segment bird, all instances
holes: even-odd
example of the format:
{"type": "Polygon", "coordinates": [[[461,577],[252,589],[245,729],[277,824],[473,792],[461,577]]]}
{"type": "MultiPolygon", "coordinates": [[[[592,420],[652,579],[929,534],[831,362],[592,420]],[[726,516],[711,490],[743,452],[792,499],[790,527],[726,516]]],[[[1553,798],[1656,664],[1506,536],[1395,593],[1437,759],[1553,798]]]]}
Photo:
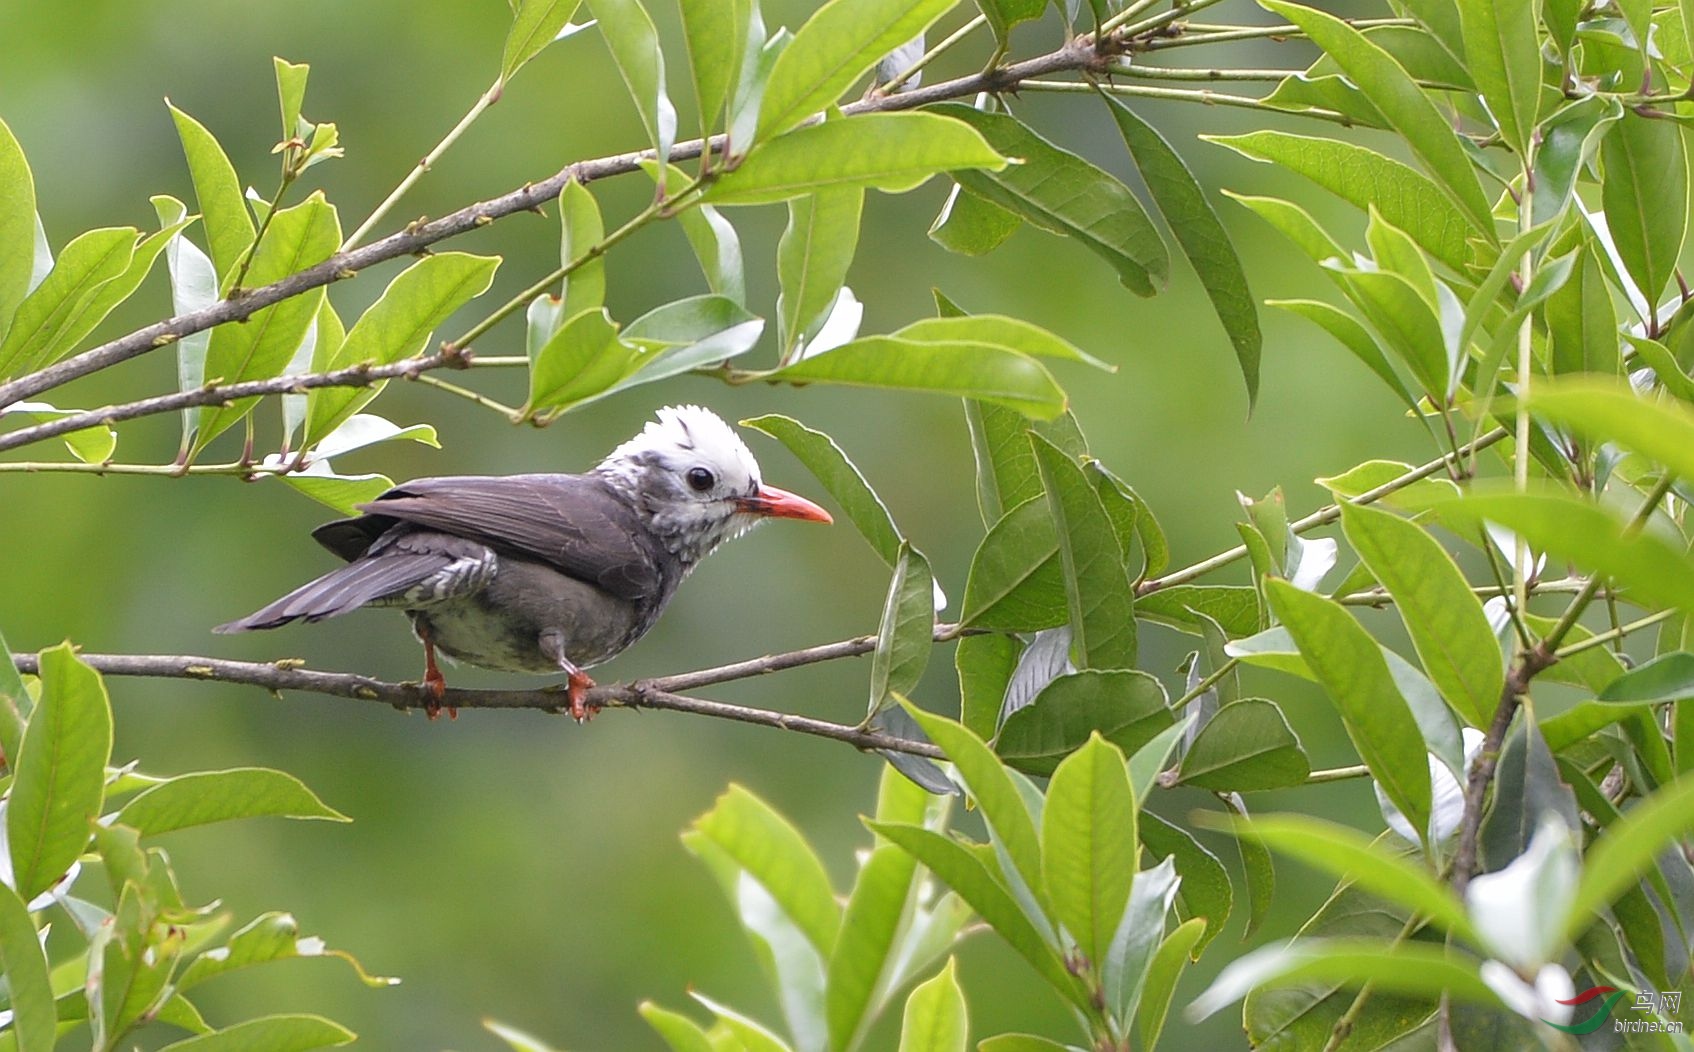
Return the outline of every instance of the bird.
{"type": "Polygon", "coordinates": [[[594,682],[584,671],[621,653],[652,628],[680,584],[708,554],[768,518],[831,523],[830,513],[808,499],[763,483],[759,465],[735,431],[716,414],[695,404],[661,408],[645,427],[585,473],[430,477],[405,482],[354,508],[362,514],[322,524],[311,535],[348,564],[303,585],[245,617],[213,628],[218,634],[273,629],[296,621],[316,622],[364,607],[398,608],[407,615],[425,654],[426,713],[432,721],[440,713],[446,685],[436,654],[470,665],[505,671],[565,674],[570,714],[581,724],[599,710],[585,699],[594,682]]]}

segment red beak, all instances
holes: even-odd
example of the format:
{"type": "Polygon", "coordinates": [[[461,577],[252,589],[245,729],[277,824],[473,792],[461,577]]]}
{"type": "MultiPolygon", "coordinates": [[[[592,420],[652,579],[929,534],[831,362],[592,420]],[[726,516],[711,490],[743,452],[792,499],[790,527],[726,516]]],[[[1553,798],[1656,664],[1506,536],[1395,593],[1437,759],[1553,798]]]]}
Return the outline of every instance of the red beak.
{"type": "Polygon", "coordinates": [[[770,486],[761,486],[755,495],[738,499],[738,511],[769,517],[786,518],[829,524],[833,522],[831,515],[820,506],[798,495],[770,486]]]}

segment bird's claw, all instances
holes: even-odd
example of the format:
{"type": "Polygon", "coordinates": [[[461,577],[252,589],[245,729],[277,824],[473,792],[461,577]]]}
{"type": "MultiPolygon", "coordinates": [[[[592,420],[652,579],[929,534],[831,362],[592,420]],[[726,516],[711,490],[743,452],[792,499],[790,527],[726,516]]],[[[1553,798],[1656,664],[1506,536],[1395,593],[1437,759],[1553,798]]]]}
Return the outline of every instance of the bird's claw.
{"type": "Polygon", "coordinates": [[[569,713],[578,724],[585,724],[600,712],[601,706],[587,702],[586,694],[595,686],[594,681],[587,675],[579,670],[574,670],[568,675],[567,686],[569,701],[569,713]]]}
{"type": "Polygon", "coordinates": [[[442,704],[447,685],[444,677],[437,668],[432,667],[425,676],[423,687],[427,697],[424,705],[427,720],[437,720],[444,708],[450,720],[457,720],[457,707],[442,704]]]}

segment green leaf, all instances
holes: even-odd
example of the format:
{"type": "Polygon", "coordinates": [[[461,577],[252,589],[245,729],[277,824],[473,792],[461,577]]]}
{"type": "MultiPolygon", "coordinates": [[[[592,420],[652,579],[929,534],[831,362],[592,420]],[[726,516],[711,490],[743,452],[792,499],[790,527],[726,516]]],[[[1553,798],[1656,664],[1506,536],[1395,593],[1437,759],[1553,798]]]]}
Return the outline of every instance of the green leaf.
{"type": "Polygon", "coordinates": [[[1188,166],[1161,135],[1116,98],[1101,93],[1154,200],[1201,281],[1232,344],[1248,390],[1250,406],[1256,400],[1262,340],[1256,305],[1237,253],[1223,225],[1188,166]]]}
{"type": "MultiPolygon", "coordinates": [[[[172,105],[167,100],[189,167],[211,257],[221,284],[230,280],[240,260],[254,243],[255,231],[236,172],[215,137],[195,119],[172,105]]],[[[250,271],[246,281],[250,288],[266,284],[250,271]]],[[[267,232],[267,240],[274,240],[277,231],[267,232]]],[[[320,261],[314,258],[296,269],[320,261]]]]}
{"type": "Polygon", "coordinates": [[[1683,478],[1694,478],[1694,416],[1694,411],[1681,401],[1638,395],[1627,381],[1619,378],[1582,376],[1547,380],[1533,386],[1527,405],[1537,415],[1600,442],[1615,442],[1665,466],[1671,473],[1683,478]]]}
{"type": "Polygon", "coordinates": [[[1344,608],[1322,597],[1301,591],[1286,582],[1273,579],[1266,582],[1266,595],[1273,611],[1296,642],[1302,657],[1338,707],[1348,734],[1382,789],[1420,833],[1427,829],[1432,797],[1426,744],[1411,711],[1396,685],[1377,643],[1344,608]]]}
{"type": "Polygon", "coordinates": [[[638,1007],[638,1012],[654,1031],[659,1034],[673,1052],[713,1052],[713,1047],[705,1030],[692,1020],[678,1013],[664,1008],[651,1001],[644,1001],[638,1007]]]}
{"type": "Polygon", "coordinates": [[[1186,1011],[1192,1021],[1203,1019],[1260,986],[1290,985],[1306,981],[1336,981],[1353,986],[1368,984],[1385,993],[1437,996],[1450,993],[1455,999],[1499,1007],[1498,998],[1477,974],[1478,961],[1446,951],[1442,946],[1410,941],[1394,945],[1371,940],[1313,938],[1262,948],[1232,962],[1186,1011]]]}
{"type": "Polygon", "coordinates": [[[997,730],[1000,710],[1008,682],[1016,665],[1023,645],[1013,636],[986,633],[965,636],[959,640],[955,653],[955,665],[961,692],[961,722],[981,739],[991,739],[997,730]]]}
{"type": "Polygon", "coordinates": [[[1009,115],[980,111],[964,104],[950,103],[932,107],[932,112],[946,114],[974,126],[997,152],[1024,162],[991,171],[960,171],[954,177],[965,189],[1047,231],[1073,238],[1111,265],[1125,287],[1139,295],[1148,296],[1169,277],[1169,257],[1162,240],[1135,196],[1114,177],[1073,153],[1061,149],[1009,115]]]}
{"type": "Polygon", "coordinates": [[[301,115],[310,69],[309,65],[292,63],[273,55],[273,67],[278,93],[280,116],[280,142],[285,142],[296,137],[301,115]]]}
{"type": "Polygon", "coordinates": [[[20,744],[24,731],[24,714],[29,711],[31,702],[10,651],[5,642],[4,636],[0,633],[0,762],[9,768],[18,757],[20,744]]]}
{"type": "Polygon", "coordinates": [[[844,282],[857,246],[864,191],[858,187],[830,189],[789,201],[789,223],[778,244],[777,266],[781,293],[779,300],[779,342],[785,358],[805,339],[808,332],[826,315],[844,282]]]}
{"type": "Polygon", "coordinates": [[[1074,1046],[1069,1046],[1047,1038],[1028,1034],[1001,1034],[982,1041],[978,1046],[978,1052],[1081,1052],[1074,1046]]]}
{"type": "Polygon", "coordinates": [[[780,441],[825,487],[876,552],[892,568],[898,566],[904,541],[888,510],[856,467],[829,436],[782,415],[769,414],[740,421],[740,425],[760,431],[780,441]]]}
{"type": "Polygon", "coordinates": [[[1293,732],[1279,706],[1267,699],[1249,698],[1222,706],[1201,729],[1181,761],[1178,773],[1178,782],[1218,791],[1250,791],[1286,787],[1303,783],[1311,768],[1298,736],[1293,732]]]}
{"type": "Polygon", "coordinates": [[[57,882],[87,846],[93,820],[99,815],[112,745],[112,719],[106,692],[99,674],[79,660],[68,643],[40,652],[42,695],[32,712],[12,766],[14,771],[5,817],[15,891],[27,902],[57,882]]]}
{"type": "Polygon", "coordinates": [[[1010,30],[1021,23],[1040,19],[1048,5],[1046,0],[977,0],[977,4],[995,36],[997,44],[1003,48],[1009,41],[1010,30]]]}
{"type": "Polygon", "coordinates": [[[1123,754],[1096,732],[1054,771],[1042,813],[1041,850],[1044,883],[1056,916],[1071,934],[1084,956],[1100,968],[1122,917],[1137,869],[1136,803],[1123,754]]]}
{"type": "Polygon", "coordinates": [[[29,292],[34,266],[33,253],[21,250],[20,246],[33,245],[36,231],[36,202],[33,178],[22,148],[7,125],[0,120],[0,244],[11,246],[6,253],[0,253],[0,338],[6,337],[14,313],[29,292]]]}
{"type": "Polygon", "coordinates": [[[1606,828],[1605,835],[1596,839],[1585,854],[1579,883],[1564,924],[1565,939],[1573,938],[1592,922],[1591,914],[1607,907],[1614,899],[1641,879],[1642,873],[1652,865],[1655,857],[1694,827],[1694,781],[1683,779],[1651,794],[1606,828]]]}
{"type": "Polygon", "coordinates": [[[297,1014],[264,1016],[207,1034],[195,1036],[166,1046],[160,1052],[306,1052],[313,1049],[346,1045],[356,1040],[354,1033],[327,1019],[312,1015],[297,1014]]]}
{"type": "Polygon", "coordinates": [[[562,265],[576,268],[564,279],[564,295],[559,309],[561,318],[568,319],[603,305],[606,283],[604,257],[590,255],[605,237],[603,218],[592,193],[580,182],[571,179],[562,190],[558,199],[561,227],[560,257],[562,265]]]}
{"type": "Polygon", "coordinates": [[[967,256],[983,256],[1006,241],[1023,222],[1017,214],[967,191],[956,183],[928,232],[929,237],[947,250],[967,256]]]}
{"type": "Polygon", "coordinates": [[[1370,333],[1350,315],[1327,303],[1309,300],[1266,300],[1267,305],[1285,310],[1305,318],[1321,327],[1340,343],[1379,378],[1416,413],[1418,401],[1407,389],[1370,333]]]}
{"type": "Polygon", "coordinates": [[[927,27],[953,6],[956,0],[831,0],[816,11],[798,30],[791,45],[778,57],[767,81],[760,109],[756,140],[764,141],[796,126],[808,117],[836,102],[847,89],[887,54],[925,31],[927,27]]]}
{"type": "Polygon", "coordinates": [[[741,62],[746,52],[749,19],[754,5],[751,0],[679,0],[680,15],[692,69],[702,134],[709,134],[723,126],[730,92],[739,78],[741,62]]]}
{"type": "MultiPolygon", "coordinates": [[[[1089,355],[1052,332],[1024,320],[1000,314],[972,314],[960,316],[927,318],[909,324],[893,333],[893,337],[936,343],[958,342],[977,343],[1017,352],[1031,357],[1059,359],[1081,363],[1109,372],[1116,372],[1116,367],[1089,355]]],[[[1067,446],[1063,439],[1054,438],[1067,446]]]]}
{"type": "Polygon", "coordinates": [[[1173,858],[1182,878],[1178,894],[1178,909],[1185,916],[1205,921],[1205,933],[1196,952],[1203,951],[1206,945],[1220,933],[1232,910],[1233,892],[1228,873],[1218,858],[1187,831],[1166,821],[1153,812],[1142,810],[1139,827],[1142,843],[1152,855],[1161,858],[1173,858]]]}
{"type": "Polygon", "coordinates": [[[1133,592],[1123,566],[1123,555],[1102,502],[1075,460],[1049,441],[1034,434],[1031,438],[1048,504],[1057,529],[1059,553],[1064,571],[1074,653],[1079,667],[1095,669],[1133,668],[1137,657],[1133,592]]]}
{"type": "Polygon", "coordinates": [[[1459,0],[1458,9],[1461,21],[1466,63],[1499,127],[1502,137],[1522,158],[1529,155],[1528,147],[1535,130],[1537,112],[1541,91],[1541,56],[1536,24],[1536,4],[1531,0],[1459,0]]]}
{"type": "Polygon", "coordinates": [[[138,232],[132,227],[95,229],[79,236],[64,248],[47,277],[20,303],[0,348],[0,377],[19,375],[39,368],[71,348],[67,344],[84,336],[100,319],[91,315],[91,307],[105,286],[124,274],[131,264],[138,232]]]}
{"type": "Polygon", "coordinates": [[[587,0],[589,8],[595,17],[660,161],[667,161],[675,139],[677,116],[666,90],[664,58],[653,21],[639,0],[587,0]]]}
{"type": "Polygon", "coordinates": [[[520,69],[550,44],[569,22],[581,0],[522,0],[507,35],[502,56],[500,78],[502,83],[509,81],[520,69]]]}
{"type": "MultiPolygon", "coordinates": [[[[1206,141],[1217,143],[1252,159],[1275,163],[1306,177],[1363,210],[1374,205],[1387,221],[1405,232],[1434,257],[1462,271],[1471,258],[1467,241],[1473,225],[1432,180],[1411,168],[1362,146],[1336,140],[1266,130],[1231,136],[1200,136],[1206,141]]],[[[1257,203],[1270,199],[1237,198],[1263,214],[1257,203]]],[[[1308,252],[1319,246],[1306,239],[1308,252]]],[[[1451,139],[1451,130],[1443,132],[1451,139]]]]}
{"type": "MultiPolygon", "coordinates": [[[[318,311],[325,295],[321,288],[259,310],[242,323],[221,325],[213,330],[205,362],[205,381],[231,383],[277,376],[288,366],[318,311]]],[[[336,211],[318,191],[301,204],[275,212],[245,278],[254,287],[265,285],[323,261],[335,252],[342,236],[336,211]]],[[[251,411],[258,399],[242,399],[229,406],[210,406],[200,410],[196,452],[251,411]]]]}
{"type": "MultiPolygon", "coordinates": [[[[1043,495],[1040,479],[1026,432],[1033,429],[1050,439],[1066,452],[1080,459],[1087,453],[1086,441],[1073,417],[1068,413],[1045,423],[1033,423],[1014,411],[992,403],[970,400],[965,403],[967,420],[976,467],[978,504],[985,525],[991,526],[1004,514],[1026,501],[1043,495]]],[[[948,302],[954,312],[944,316],[964,316],[948,302]]]]}
{"type": "Polygon", "coordinates": [[[1577,180],[1591,159],[1607,126],[1622,117],[1622,106],[1613,98],[1592,95],[1563,107],[1544,121],[1540,129],[1541,141],[1535,152],[1534,187],[1532,202],[1532,220],[1537,225],[1559,218],[1573,197],[1577,180]]]}
{"type": "Polygon", "coordinates": [[[789,1046],[770,1030],[749,1017],[735,1011],[691,989],[690,996],[717,1015],[718,1024],[714,1029],[714,1034],[721,1034],[733,1043],[727,1046],[740,1052],[789,1052],[789,1046]]]}
{"type": "Polygon", "coordinates": [[[933,577],[927,559],[907,543],[901,547],[889,589],[872,658],[870,698],[868,712],[872,716],[891,703],[893,698],[911,694],[921,678],[934,642],[935,616],[935,598],[933,577]]]}
{"type": "Polygon", "coordinates": [[[5,975],[11,1017],[9,1032],[17,1052],[51,1052],[55,1043],[57,1018],[47,960],[36,928],[22,899],[8,886],[0,884],[0,973],[5,975]]]}
{"type": "Polygon", "coordinates": [[[635,352],[619,338],[618,327],[603,307],[585,311],[566,322],[540,350],[531,363],[529,397],[524,408],[525,417],[541,416],[549,419],[573,405],[602,393],[627,375],[635,359],[635,352]]]}
{"type": "Polygon", "coordinates": [[[1144,1048],[1151,1049],[1157,1045],[1177,983],[1206,926],[1204,919],[1195,918],[1183,923],[1160,943],[1149,965],[1136,1015],[1137,1033],[1144,1048]]]}
{"type": "Polygon", "coordinates": [[[1044,775],[1052,773],[1062,759],[1084,744],[1094,732],[1128,753],[1136,752],[1172,723],[1163,688],[1155,678],[1139,670],[1086,670],[1058,677],[1045,687],[1031,704],[1008,715],[995,742],[996,752],[1008,763],[1031,774],[1044,775]]]}
{"type": "Polygon", "coordinates": [[[912,854],[887,843],[875,849],[861,867],[843,917],[841,932],[828,963],[826,1009],[831,1048],[854,1048],[880,1006],[875,1000],[887,973],[892,970],[895,947],[911,892],[916,867],[912,854]]]}
{"type": "Polygon", "coordinates": [[[1065,411],[1065,395],[1043,364],[1022,354],[991,345],[969,342],[922,342],[889,336],[873,336],[861,338],[763,375],[768,380],[790,382],[824,382],[854,386],[950,394],[1000,403],[1036,419],[1050,419],[1065,411]]]}
{"type": "Polygon", "coordinates": [[[1682,551],[1650,531],[1626,536],[1623,522],[1600,506],[1553,491],[1518,493],[1478,489],[1460,499],[1434,505],[1442,524],[1471,534],[1485,521],[1499,524],[1523,537],[1533,549],[1570,560],[1629,589],[1636,599],[1694,611],[1694,569],[1682,551]]]}
{"type": "Polygon", "coordinates": [[[1328,268],[1352,301],[1363,312],[1387,345],[1408,368],[1426,395],[1444,404],[1456,380],[1455,363],[1450,359],[1440,319],[1434,308],[1409,281],[1394,273],[1348,269],[1333,264],[1328,268]]]}
{"type": "Polygon", "coordinates": [[[1444,192],[1458,205],[1476,231],[1491,241],[1496,239],[1491,211],[1469,158],[1448,121],[1394,57],[1341,18],[1307,7],[1279,0],[1260,0],[1261,6],[1292,21],[1343,70],[1405,140],[1410,149],[1438,180],[1444,192]]]}
{"type": "Polygon", "coordinates": [[[905,850],[954,891],[1049,983],[1072,1000],[1081,995],[1075,980],[1006,888],[993,876],[979,857],[958,841],[916,825],[866,821],[869,829],[905,850]]]}
{"type": "Polygon", "coordinates": [[[301,936],[297,921],[288,913],[270,912],[261,915],[231,935],[220,952],[200,953],[183,971],[177,981],[178,988],[186,991],[213,978],[238,970],[281,960],[314,957],[337,958],[347,963],[367,987],[377,988],[396,985],[400,980],[368,974],[356,959],[346,952],[326,949],[321,939],[301,936]]]}
{"type": "Polygon", "coordinates": [[[280,771],[258,768],[241,768],[180,775],[151,787],[129,800],[119,812],[116,820],[148,836],[187,827],[248,817],[267,816],[348,821],[347,817],[324,804],[300,780],[280,771]]]}
{"type": "MultiPolygon", "coordinates": [[[[1590,244],[1580,253],[1572,277],[1546,300],[1544,313],[1551,342],[1551,368],[1555,374],[1594,373],[1616,375],[1620,372],[1619,333],[1615,309],[1603,267],[1590,244]]],[[[1655,371],[1662,377],[1666,373],[1655,364],[1655,371]]],[[[1678,369],[1671,376],[1681,375],[1678,369]]]]}
{"type": "Polygon", "coordinates": [[[770,203],[834,188],[870,187],[892,193],[912,190],[939,172],[966,169],[1001,170],[1007,161],[966,123],[932,112],[871,113],[805,126],[756,147],[738,167],[721,175],[705,192],[703,201],[721,205],[770,203]]]}
{"type": "Polygon", "coordinates": [[[950,958],[942,971],[913,990],[905,1005],[899,1052],[966,1052],[968,1037],[968,1016],[966,1000],[957,980],[955,960],[950,958]]]}
{"type": "Polygon", "coordinates": [[[1612,681],[1598,696],[1598,700],[1606,702],[1641,703],[1661,703],[1679,701],[1685,698],[1694,698],[1694,653],[1678,651],[1656,657],[1612,681]]]}
{"type": "Polygon", "coordinates": [[[514,1052],[557,1052],[553,1048],[529,1034],[491,1019],[483,1019],[483,1028],[501,1039],[514,1052]]]}
{"type": "Polygon", "coordinates": [[[1452,558],[1432,536],[1420,526],[1389,513],[1363,505],[1343,503],[1342,524],[1349,543],[1393,598],[1426,671],[1449,704],[1473,727],[1487,727],[1498,704],[1505,674],[1499,645],[1478,599],[1452,558]]]}
{"type": "MultiPolygon", "coordinates": [[[[444,252],[424,257],[396,276],[378,299],[352,327],[323,368],[333,371],[362,363],[390,364],[421,354],[433,333],[454,311],[489,288],[501,259],[458,252],[444,252]]],[[[329,434],[375,398],[385,384],[379,383],[362,388],[315,388],[308,397],[307,438],[313,441],[329,434]]]]}
{"type": "Polygon", "coordinates": [[[825,870],[805,837],[767,804],[741,786],[732,784],[710,811],[695,821],[692,827],[722,849],[765,888],[826,959],[832,951],[841,923],[841,912],[825,870]]]}
{"type": "MultiPolygon", "coordinates": [[[[1348,258],[1349,252],[1304,209],[1285,199],[1270,197],[1257,197],[1224,190],[1224,194],[1251,210],[1291,241],[1317,263],[1333,258],[1348,258]]],[[[1232,140],[1228,141],[1214,138],[1210,140],[1239,150],[1232,140]]],[[[1440,200],[1438,193],[1430,186],[1430,191],[1440,200]]]]}
{"type": "Polygon", "coordinates": [[[1601,143],[1600,157],[1606,173],[1601,188],[1601,201],[1609,229],[1625,268],[1650,305],[1656,302],[1673,273],[1684,240],[1688,211],[1688,178],[1682,132],[1675,122],[1628,113],[1610,127],[1601,143]]]}

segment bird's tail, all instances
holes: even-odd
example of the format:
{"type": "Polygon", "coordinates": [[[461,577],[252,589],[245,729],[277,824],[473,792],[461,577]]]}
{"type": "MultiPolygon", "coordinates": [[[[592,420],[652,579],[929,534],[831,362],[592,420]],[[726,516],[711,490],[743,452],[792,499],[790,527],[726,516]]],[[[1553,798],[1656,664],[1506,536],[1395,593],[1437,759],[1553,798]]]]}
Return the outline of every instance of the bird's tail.
{"type": "Polygon", "coordinates": [[[312,622],[340,615],[367,604],[399,595],[445,569],[453,561],[450,556],[431,554],[395,554],[356,562],[307,583],[246,617],[215,627],[212,631],[223,634],[276,628],[297,620],[312,622]]]}

